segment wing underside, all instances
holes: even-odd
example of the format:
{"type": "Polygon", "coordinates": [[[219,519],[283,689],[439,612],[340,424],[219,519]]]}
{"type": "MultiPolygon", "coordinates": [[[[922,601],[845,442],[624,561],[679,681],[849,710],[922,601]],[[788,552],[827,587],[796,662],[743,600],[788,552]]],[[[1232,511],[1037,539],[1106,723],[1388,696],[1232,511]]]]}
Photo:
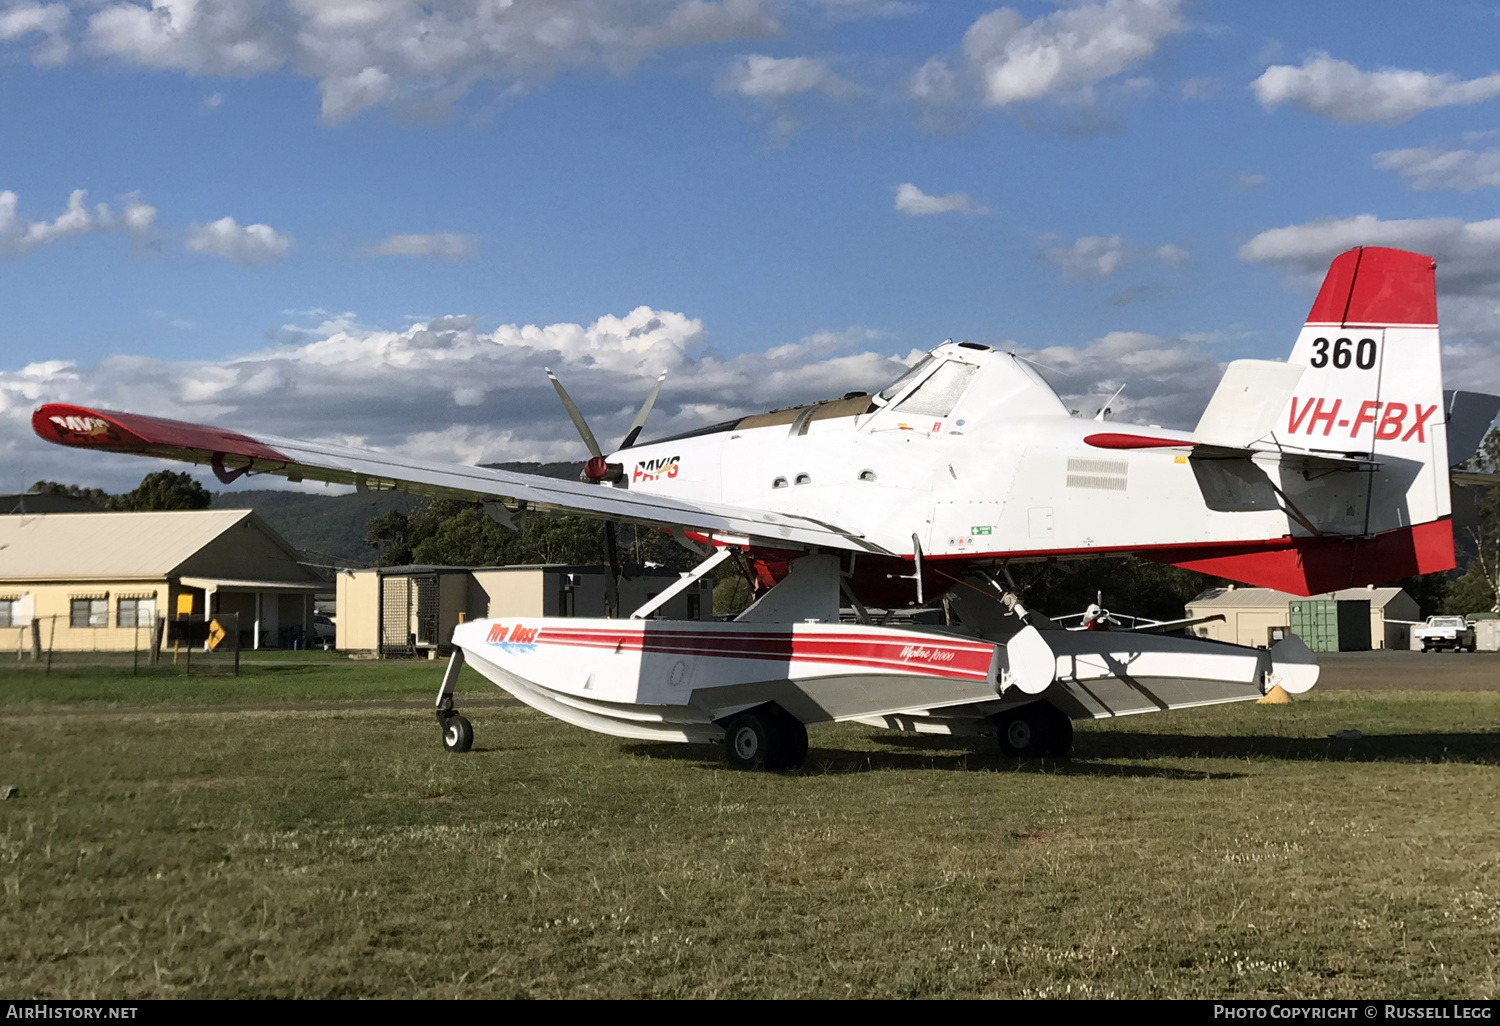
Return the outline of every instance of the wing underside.
{"type": "Polygon", "coordinates": [[[510,510],[529,509],[547,513],[569,513],[663,528],[678,528],[783,547],[813,546],[882,553],[887,551],[857,534],[808,518],[718,504],[691,502],[609,486],[566,481],[496,469],[442,463],[345,446],[262,435],[252,436],[217,427],[65,404],[46,404],[33,412],[33,430],[46,441],[71,447],[138,455],[211,466],[225,484],[244,474],[273,474],[294,481],[324,481],[372,491],[394,491],[427,496],[502,503],[510,510]]]}

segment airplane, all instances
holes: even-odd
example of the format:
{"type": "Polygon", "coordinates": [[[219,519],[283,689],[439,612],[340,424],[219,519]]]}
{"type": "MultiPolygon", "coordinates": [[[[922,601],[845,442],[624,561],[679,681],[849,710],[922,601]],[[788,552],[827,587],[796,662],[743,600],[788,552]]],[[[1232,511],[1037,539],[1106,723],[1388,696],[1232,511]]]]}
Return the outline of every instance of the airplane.
{"type": "Polygon", "coordinates": [[[605,519],[609,585],[619,570],[614,524],[663,529],[702,558],[681,580],[625,616],[611,587],[605,618],[494,618],[459,624],[436,704],[445,749],[459,753],[473,746],[473,726],[455,707],[454,686],[465,663],[530,706],[580,727],[627,738],[722,743],[733,768],[793,770],[807,758],[807,725],[853,721],[905,731],[990,737],[1010,756],[1062,757],[1072,748],[1073,721],[1261,698],[1274,687],[1299,694],[1317,682],[1317,658],[1293,635],[1266,650],[1160,633],[1070,629],[1027,607],[1014,573],[1029,564],[1130,554],[1300,596],[1454,568],[1448,453],[1471,454],[1500,407],[1500,397],[1443,392],[1433,258],[1390,248],[1360,247],[1335,257],[1288,361],[1233,360],[1192,432],[1077,418],[1024,358],[973,342],[944,342],[884,389],[754,415],[651,441],[639,441],[661,379],[620,445],[605,453],[555,375],[551,380],[591,453],[577,483],[66,404],[46,403],[32,415],[35,433],[56,444],[207,464],[225,484],[247,472],[478,501],[500,523],[513,527],[522,514],[567,512],[605,519]],[[663,603],[730,558],[757,582],[755,602],[727,623],[657,619],[663,603]],[[956,623],[896,624],[869,611],[925,604],[941,596],[956,623]]]}

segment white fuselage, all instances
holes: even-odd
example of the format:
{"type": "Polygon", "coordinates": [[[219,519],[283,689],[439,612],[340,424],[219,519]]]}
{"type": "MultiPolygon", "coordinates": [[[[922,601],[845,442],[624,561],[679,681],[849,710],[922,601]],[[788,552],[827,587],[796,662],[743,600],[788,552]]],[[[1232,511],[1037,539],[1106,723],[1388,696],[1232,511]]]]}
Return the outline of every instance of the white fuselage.
{"type": "MultiPolygon", "coordinates": [[[[1274,487],[1261,487],[1259,495],[1235,502],[1238,482],[1193,457],[1193,434],[1073,417],[1049,386],[1027,365],[1010,354],[946,344],[933,351],[934,368],[885,399],[843,400],[746,419],[724,430],[639,445],[610,455],[624,470],[623,487],[676,497],[768,509],[837,525],[894,553],[912,553],[914,535],[926,557],[1041,557],[1310,537],[1307,525],[1287,513],[1276,489],[1325,537],[1374,534],[1445,514],[1430,479],[1416,489],[1419,512],[1407,501],[1380,507],[1371,522],[1367,474],[1303,475],[1267,461],[1262,468],[1274,487]],[[1121,437],[1151,439],[1150,447],[1114,447],[1121,437]],[[1230,501],[1210,501],[1218,490],[1230,501]]],[[[1370,441],[1352,438],[1330,442],[1347,450],[1370,441]]]]}

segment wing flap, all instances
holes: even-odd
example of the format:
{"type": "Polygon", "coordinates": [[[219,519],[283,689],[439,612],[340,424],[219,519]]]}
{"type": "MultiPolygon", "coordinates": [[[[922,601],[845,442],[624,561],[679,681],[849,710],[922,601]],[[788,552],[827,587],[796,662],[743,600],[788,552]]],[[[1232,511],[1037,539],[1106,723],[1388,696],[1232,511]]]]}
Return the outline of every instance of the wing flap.
{"type": "Polygon", "coordinates": [[[480,501],[509,500],[543,512],[564,512],[666,528],[680,527],[720,535],[738,535],[771,543],[818,546],[886,554],[886,550],[853,532],[806,518],[711,503],[692,502],[602,485],[566,481],[496,469],[441,463],[350,447],[269,436],[252,436],[218,427],[66,404],[44,404],[32,414],[33,429],[39,437],[55,444],[210,465],[225,484],[246,473],[273,474],[296,480],[318,480],[370,490],[394,490],[414,494],[480,501]]]}

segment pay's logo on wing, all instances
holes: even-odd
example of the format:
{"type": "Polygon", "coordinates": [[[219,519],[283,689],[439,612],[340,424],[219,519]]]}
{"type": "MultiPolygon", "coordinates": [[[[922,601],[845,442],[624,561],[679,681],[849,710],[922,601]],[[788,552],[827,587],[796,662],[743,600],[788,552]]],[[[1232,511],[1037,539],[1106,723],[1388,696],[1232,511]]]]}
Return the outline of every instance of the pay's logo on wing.
{"type": "Polygon", "coordinates": [[[70,416],[53,416],[48,418],[60,436],[69,437],[72,442],[102,441],[111,440],[113,436],[110,423],[100,418],[91,416],[68,415],[70,416]]]}

